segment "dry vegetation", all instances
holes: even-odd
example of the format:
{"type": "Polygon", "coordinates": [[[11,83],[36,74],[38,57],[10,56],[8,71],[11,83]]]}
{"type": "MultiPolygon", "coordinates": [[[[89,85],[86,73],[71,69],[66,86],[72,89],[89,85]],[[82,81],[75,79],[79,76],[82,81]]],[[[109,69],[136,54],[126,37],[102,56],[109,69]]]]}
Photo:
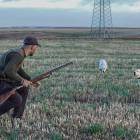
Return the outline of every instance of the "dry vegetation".
{"type": "Polygon", "coordinates": [[[72,37],[91,37],[90,34],[90,28],[39,28],[33,29],[35,28],[27,29],[29,28],[22,29],[24,28],[18,29],[2,29],[4,28],[0,29],[0,39],[22,39],[28,36],[29,35],[31,35],[37,37],[39,39],[43,39],[56,38],[60,38],[64,37],[65,38],[70,37],[74,38],[72,37]]]}
{"type": "MultiPolygon", "coordinates": [[[[12,125],[10,121],[12,110],[7,114],[0,116],[0,139],[5,140],[9,139],[26,140],[102,140],[116,140],[123,139],[127,140],[140,139],[140,93],[140,88],[135,77],[133,75],[134,70],[140,67],[140,42],[132,41],[97,41],[75,40],[46,40],[47,36],[41,28],[39,31],[23,29],[23,35],[21,29],[17,30],[7,30],[3,30],[3,36],[0,32],[0,37],[5,36],[5,40],[0,40],[0,47],[1,49],[0,54],[12,48],[21,46],[24,38],[30,34],[35,36],[42,40],[39,41],[42,47],[38,49],[34,56],[25,59],[24,68],[32,77],[34,77],[73,60],[74,64],[56,72],[50,77],[41,81],[42,86],[38,91],[34,87],[30,87],[30,91],[27,102],[25,111],[22,120],[16,120],[16,127],[12,129],[12,125]],[[98,69],[98,63],[95,63],[101,59],[105,59],[107,61],[109,69],[105,74],[101,74],[98,69]],[[12,32],[11,33],[8,39],[8,32],[12,32]]],[[[59,28],[55,33],[50,32],[49,35],[56,35],[56,32],[60,32],[59,28]]]]}
{"type": "MultiPolygon", "coordinates": [[[[91,30],[91,28],[65,28],[62,27],[58,28],[14,28],[16,29],[12,28],[0,28],[0,38],[1,40],[16,39],[22,39],[22,40],[29,35],[31,35],[37,37],[39,39],[54,39],[58,38],[60,39],[64,38],[65,39],[69,38],[73,39],[78,38],[83,38],[87,39],[92,37],[91,30]]],[[[113,29],[115,37],[120,38],[140,38],[140,28],[115,28],[113,29]]]]}

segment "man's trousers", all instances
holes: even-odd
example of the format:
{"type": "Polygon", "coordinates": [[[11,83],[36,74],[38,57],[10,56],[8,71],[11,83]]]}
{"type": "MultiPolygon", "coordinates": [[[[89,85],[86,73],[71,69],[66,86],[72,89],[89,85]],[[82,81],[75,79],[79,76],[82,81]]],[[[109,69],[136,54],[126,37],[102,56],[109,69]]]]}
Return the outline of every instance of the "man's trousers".
{"type": "MultiPolygon", "coordinates": [[[[0,105],[0,115],[4,114],[13,108],[14,108],[13,111],[13,115],[12,113],[13,118],[22,118],[22,117],[25,107],[26,102],[29,89],[29,87],[23,87],[21,88],[17,90],[16,89],[15,95],[11,95],[5,102],[0,105]]],[[[18,83],[13,85],[12,83],[4,81],[5,80],[0,80],[0,95],[1,95],[13,89],[15,85],[16,86],[20,84],[18,83]]]]}

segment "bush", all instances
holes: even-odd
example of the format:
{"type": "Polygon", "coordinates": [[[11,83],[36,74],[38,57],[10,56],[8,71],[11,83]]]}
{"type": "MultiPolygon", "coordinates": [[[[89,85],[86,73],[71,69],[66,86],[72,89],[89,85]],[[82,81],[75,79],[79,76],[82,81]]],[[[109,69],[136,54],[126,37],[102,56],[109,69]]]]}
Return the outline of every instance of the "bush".
{"type": "Polygon", "coordinates": [[[51,137],[52,140],[63,140],[62,136],[59,134],[52,134],[51,137]]]}
{"type": "Polygon", "coordinates": [[[128,132],[128,131],[121,128],[120,127],[119,125],[113,132],[114,132],[114,136],[115,136],[120,139],[125,138],[135,138],[136,136],[134,132],[128,132]]]}
{"type": "Polygon", "coordinates": [[[101,125],[97,123],[95,123],[95,124],[90,126],[87,128],[87,132],[91,135],[97,133],[103,133],[104,130],[102,125],[101,125]]]}

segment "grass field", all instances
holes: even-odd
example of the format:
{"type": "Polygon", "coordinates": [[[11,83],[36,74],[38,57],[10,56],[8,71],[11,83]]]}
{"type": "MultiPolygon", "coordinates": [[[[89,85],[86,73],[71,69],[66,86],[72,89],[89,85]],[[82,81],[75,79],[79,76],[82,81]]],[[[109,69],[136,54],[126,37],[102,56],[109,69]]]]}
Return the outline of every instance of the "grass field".
{"type": "MultiPolygon", "coordinates": [[[[62,27],[58,28],[14,28],[9,28],[3,29],[5,28],[0,28],[0,38],[1,40],[16,39],[23,39],[29,35],[31,35],[37,37],[39,39],[62,38],[91,38],[92,36],[91,32],[91,28],[65,28],[62,27]]],[[[140,38],[140,28],[115,28],[113,29],[114,35],[114,37],[121,38],[140,38]]]]}
{"type": "MultiPolygon", "coordinates": [[[[101,41],[63,40],[44,40],[39,41],[42,47],[37,49],[37,51],[33,57],[29,57],[25,59],[24,68],[28,74],[34,77],[71,61],[75,62],[74,64],[58,71],[59,72],[54,72],[52,76],[41,81],[42,86],[38,91],[33,87],[30,88],[30,94],[29,94],[24,115],[22,120],[16,120],[17,125],[15,129],[13,129],[10,121],[10,117],[7,113],[0,117],[0,139],[37,140],[41,139],[45,140],[49,139],[54,140],[83,140],[102,139],[107,140],[130,139],[140,139],[140,94],[140,87],[137,82],[137,80],[134,76],[133,73],[135,69],[140,68],[140,42],[128,41],[101,41]],[[96,62],[104,58],[107,62],[109,67],[106,73],[102,74],[98,71],[98,63],[96,62]]],[[[23,40],[0,40],[1,54],[10,48],[19,47],[22,45],[23,40]]],[[[11,115],[12,110],[10,112],[11,115]]]]}

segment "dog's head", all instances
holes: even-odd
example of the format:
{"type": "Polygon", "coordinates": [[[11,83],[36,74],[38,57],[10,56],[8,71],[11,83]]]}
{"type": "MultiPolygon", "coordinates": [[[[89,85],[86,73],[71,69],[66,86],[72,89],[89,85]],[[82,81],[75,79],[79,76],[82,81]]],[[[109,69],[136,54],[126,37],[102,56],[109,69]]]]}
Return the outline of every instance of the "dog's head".
{"type": "Polygon", "coordinates": [[[105,73],[107,69],[107,68],[104,67],[99,70],[103,73],[105,73]]]}
{"type": "Polygon", "coordinates": [[[136,78],[140,78],[140,69],[136,69],[134,72],[134,75],[136,78]]]}

